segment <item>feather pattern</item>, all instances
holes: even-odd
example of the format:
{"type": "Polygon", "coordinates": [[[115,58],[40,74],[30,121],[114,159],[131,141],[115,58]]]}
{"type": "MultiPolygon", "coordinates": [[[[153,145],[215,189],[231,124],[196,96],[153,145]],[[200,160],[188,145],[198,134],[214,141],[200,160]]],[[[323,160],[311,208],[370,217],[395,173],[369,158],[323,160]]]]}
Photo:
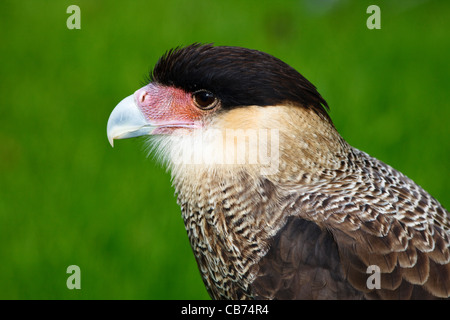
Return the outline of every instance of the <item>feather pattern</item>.
{"type": "MultiPolygon", "coordinates": [[[[186,165],[172,160],[181,151],[194,154],[199,144],[207,154],[216,154],[217,142],[204,132],[201,136],[170,136],[153,145],[157,154],[162,154],[171,171],[187,232],[204,281],[210,295],[217,299],[352,299],[384,299],[447,298],[450,294],[450,228],[448,212],[428,193],[400,172],[346,143],[327,122],[321,121],[321,126],[304,124],[297,129],[287,128],[281,132],[280,143],[283,149],[279,171],[272,175],[263,175],[247,164],[221,166],[214,162],[210,165],[186,165]],[[381,272],[380,289],[368,289],[368,266],[377,266],[381,272]],[[315,130],[315,142],[307,138],[307,145],[295,141],[297,135],[292,135],[292,130],[301,130],[303,138],[309,136],[308,130],[315,130]],[[192,139],[205,139],[202,143],[191,142],[192,139]],[[297,144],[299,148],[283,148],[297,144]]],[[[294,119],[300,113],[299,119],[320,119],[312,110],[288,107],[280,114],[282,118],[287,114],[294,119]]],[[[228,122],[218,117],[215,127],[228,122]]]]}

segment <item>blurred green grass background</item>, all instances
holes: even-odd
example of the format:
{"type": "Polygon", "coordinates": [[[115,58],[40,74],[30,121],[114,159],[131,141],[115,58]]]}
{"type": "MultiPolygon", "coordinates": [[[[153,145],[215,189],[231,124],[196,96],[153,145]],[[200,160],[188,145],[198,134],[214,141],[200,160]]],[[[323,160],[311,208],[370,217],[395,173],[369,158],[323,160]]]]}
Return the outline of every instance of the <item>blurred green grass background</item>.
{"type": "Polygon", "coordinates": [[[340,133],[353,145],[384,161],[408,175],[449,208],[450,104],[450,60],[450,1],[349,1],[315,0],[281,1],[88,1],[2,0],[0,6],[0,299],[208,299],[189,245],[168,173],[145,154],[142,139],[117,141],[113,150],[106,139],[106,122],[114,106],[139,87],[160,55],[169,48],[196,42],[213,42],[218,45],[236,45],[262,50],[277,56],[294,67],[316,85],[331,107],[331,115],[340,133]],[[70,30],[66,28],[67,6],[77,4],[81,10],[81,30],[70,30]],[[372,3],[381,7],[381,30],[368,30],[366,9],[372,3]],[[81,268],[81,290],[68,290],[66,268],[73,263],[81,268]]]}

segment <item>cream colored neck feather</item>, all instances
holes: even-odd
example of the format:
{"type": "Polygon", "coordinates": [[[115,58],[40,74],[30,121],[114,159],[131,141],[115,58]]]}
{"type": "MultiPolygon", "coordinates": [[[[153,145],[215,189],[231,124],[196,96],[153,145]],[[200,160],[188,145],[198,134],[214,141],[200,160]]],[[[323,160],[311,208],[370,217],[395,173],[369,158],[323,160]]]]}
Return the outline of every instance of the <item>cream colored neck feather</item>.
{"type": "Polygon", "coordinates": [[[156,151],[156,156],[170,169],[175,185],[182,181],[190,187],[205,183],[198,177],[211,176],[218,181],[243,171],[255,179],[265,177],[272,181],[287,183],[291,181],[299,182],[302,175],[306,183],[323,176],[324,172],[340,168],[341,157],[346,155],[350,147],[339,135],[332,125],[311,110],[293,106],[268,106],[264,107],[252,106],[251,107],[239,108],[215,115],[214,119],[207,126],[189,132],[181,130],[170,136],[160,136],[152,140],[153,147],[156,151]]]}

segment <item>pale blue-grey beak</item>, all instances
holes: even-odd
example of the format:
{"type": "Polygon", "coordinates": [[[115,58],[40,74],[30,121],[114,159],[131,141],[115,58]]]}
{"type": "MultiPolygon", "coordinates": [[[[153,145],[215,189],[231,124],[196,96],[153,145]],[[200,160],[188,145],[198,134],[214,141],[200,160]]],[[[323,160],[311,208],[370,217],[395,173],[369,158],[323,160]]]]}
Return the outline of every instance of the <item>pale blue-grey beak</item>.
{"type": "Polygon", "coordinates": [[[151,134],[151,133],[155,127],[150,124],[145,118],[138,106],[135,99],[135,95],[133,94],[122,100],[113,110],[108,120],[107,127],[107,136],[111,146],[114,146],[114,139],[123,139],[141,136],[151,134]]]}

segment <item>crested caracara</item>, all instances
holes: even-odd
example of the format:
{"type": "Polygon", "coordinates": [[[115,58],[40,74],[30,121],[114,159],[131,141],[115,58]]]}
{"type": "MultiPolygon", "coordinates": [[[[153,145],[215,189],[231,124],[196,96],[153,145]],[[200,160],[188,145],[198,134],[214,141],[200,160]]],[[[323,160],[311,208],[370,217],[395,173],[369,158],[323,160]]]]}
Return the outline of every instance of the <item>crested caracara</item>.
{"type": "Polygon", "coordinates": [[[312,84],[293,68],[269,54],[245,48],[194,44],[186,47],[170,50],[160,58],[150,75],[149,83],[118,104],[108,119],[107,132],[109,141],[150,134],[149,144],[155,154],[170,170],[190,243],[205,285],[211,297],[217,299],[414,299],[445,298],[450,297],[450,229],[449,214],[440,203],[409,178],[386,164],[351,146],[339,135],[327,112],[327,103],[312,84]]]}

